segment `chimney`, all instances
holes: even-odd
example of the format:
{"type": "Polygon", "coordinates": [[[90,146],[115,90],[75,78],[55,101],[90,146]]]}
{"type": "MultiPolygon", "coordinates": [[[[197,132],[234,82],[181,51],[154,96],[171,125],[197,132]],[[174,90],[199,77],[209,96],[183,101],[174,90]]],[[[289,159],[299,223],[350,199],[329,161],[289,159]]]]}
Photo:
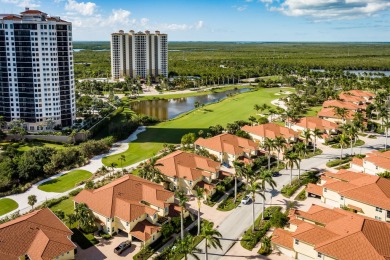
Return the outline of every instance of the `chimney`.
{"type": "Polygon", "coordinates": [[[148,35],[151,33],[149,32],[151,31],[147,30],[144,32],[148,35]]]}
{"type": "Polygon", "coordinates": [[[160,33],[160,31],[156,30],[155,33],[157,35],[161,34],[160,33]]]}
{"type": "Polygon", "coordinates": [[[29,11],[29,8],[27,7],[25,7],[25,11],[29,11]]]}

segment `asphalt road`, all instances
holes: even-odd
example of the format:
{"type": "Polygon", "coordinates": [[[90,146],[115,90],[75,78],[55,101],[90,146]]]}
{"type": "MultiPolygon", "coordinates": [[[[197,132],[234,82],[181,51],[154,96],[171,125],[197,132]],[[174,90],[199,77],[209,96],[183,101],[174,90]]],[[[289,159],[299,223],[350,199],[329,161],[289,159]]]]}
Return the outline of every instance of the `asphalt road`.
{"type": "MultiPolygon", "coordinates": [[[[234,244],[252,224],[252,204],[244,205],[240,204],[219,226],[215,227],[222,235],[221,241],[222,249],[209,248],[208,251],[210,260],[220,259],[234,244]]],[[[333,149],[329,147],[321,147],[323,151],[323,154],[307,159],[301,161],[301,173],[313,169],[324,169],[327,162],[340,156],[340,149],[333,149]]],[[[279,194],[282,187],[290,182],[290,169],[280,171],[281,175],[282,176],[274,177],[277,184],[276,190],[272,191],[268,188],[266,195],[266,205],[286,203],[282,201],[272,201],[272,198],[279,194]]],[[[356,154],[364,154],[372,150],[384,148],[385,138],[379,135],[377,139],[372,139],[364,138],[366,144],[360,147],[354,148],[353,151],[356,154]]],[[[255,212],[257,218],[262,211],[262,198],[257,194],[255,205],[255,212]]],[[[203,253],[205,245],[203,240],[198,247],[203,253]]],[[[348,148],[343,150],[343,156],[350,152],[350,148],[348,148]]],[[[293,177],[298,176],[298,170],[294,169],[293,172],[293,177]]],[[[202,252],[197,255],[201,258],[205,257],[202,252]]],[[[195,259],[192,257],[187,257],[190,259],[195,259]]]]}

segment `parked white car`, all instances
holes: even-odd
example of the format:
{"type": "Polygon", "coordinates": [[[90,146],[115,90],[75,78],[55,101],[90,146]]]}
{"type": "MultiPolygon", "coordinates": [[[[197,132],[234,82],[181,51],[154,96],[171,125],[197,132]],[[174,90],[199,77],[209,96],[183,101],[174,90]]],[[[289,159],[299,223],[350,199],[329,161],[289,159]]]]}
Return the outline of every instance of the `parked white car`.
{"type": "Polygon", "coordinates": [[[250,203],[251,203],[252,200],[251,197],[247,196],[245,196],[241,201],[242,204],[246,205],[250,203]]]}

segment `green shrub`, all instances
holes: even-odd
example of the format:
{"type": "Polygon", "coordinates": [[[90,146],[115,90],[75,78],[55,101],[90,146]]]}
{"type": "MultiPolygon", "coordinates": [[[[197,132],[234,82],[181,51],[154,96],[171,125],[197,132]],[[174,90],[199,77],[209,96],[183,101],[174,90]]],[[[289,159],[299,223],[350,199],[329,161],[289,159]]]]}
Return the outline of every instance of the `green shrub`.
{"type": "Polygon", "coordinates": [[[101,237],[106,240],[108,240],[112,238],[113,237],[109,234],[102,234],[101,237]]]}
{"type": "Polygon", "coordinates": [[[74,190],[70,192],[69,191],[69,195],[73,197],[79,194],[83,189],[84,188],[79,188],[74,190]]]}
{"type": "Polygon", "coordinates": [[[351,161],[352,159],[352,157],[346,157],[342,159],[338,159],[332,160],[327,163],[326,164],[327,167],[334,167],[339,165],[344,164],[351,161]]]}
{"type": "Polygon", "coordinates": [[[69,198],[69,196],[62,196],[62,197],[55,199],[48,200],[44,202],[41,206],[41,208],[48,208],[52,207],[69,198]]]}
{"type": "Polygon", "coordinates": [[[307,196],[306,198],[306,189],[303,189],[295,198],[295,200],[302,201],[306,200],[307,196]]]}

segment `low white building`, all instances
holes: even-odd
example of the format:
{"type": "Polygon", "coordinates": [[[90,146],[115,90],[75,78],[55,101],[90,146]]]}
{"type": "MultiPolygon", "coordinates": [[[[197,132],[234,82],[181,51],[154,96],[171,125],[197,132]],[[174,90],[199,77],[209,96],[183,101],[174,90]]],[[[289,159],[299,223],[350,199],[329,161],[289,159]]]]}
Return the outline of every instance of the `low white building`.
{"type": "Polygon", "coordinates": [[[350,164],[351,169],[355,170],[355,171],[367,173],[373,175],[374,175],[385,172],[386,171],[390,171],[390,151],[385,152],[373,151],[371,153],[367,153],[365,158],[353,158],[353,159],[350,164]]]}

